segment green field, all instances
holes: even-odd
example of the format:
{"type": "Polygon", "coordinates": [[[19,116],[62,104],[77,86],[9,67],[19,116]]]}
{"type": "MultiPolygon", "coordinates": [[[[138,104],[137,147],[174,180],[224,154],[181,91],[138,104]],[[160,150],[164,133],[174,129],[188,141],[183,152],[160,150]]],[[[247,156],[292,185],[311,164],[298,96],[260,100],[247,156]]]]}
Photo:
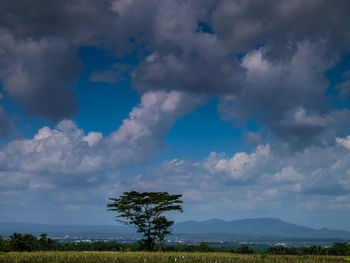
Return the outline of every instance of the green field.
{"type": "Polygon", "coordinates": [[[252,263],[256,262],[265,263],[313,263],[340,262],[345,263],[350,260],[346,257],[332,256],[281,256],[259,255],[242,255],[226,253],[186,253],[164,252],[9,252],[0,254],[0,262],[33,263],[54,263],[63,262],[68,263],[93,262],[100,263],[98,262],[145,263],[158,263],[172,262],[177,263],[181,262],[194,263],[204,263],[208,262],[218,263],[241,262],[252,263]]]}

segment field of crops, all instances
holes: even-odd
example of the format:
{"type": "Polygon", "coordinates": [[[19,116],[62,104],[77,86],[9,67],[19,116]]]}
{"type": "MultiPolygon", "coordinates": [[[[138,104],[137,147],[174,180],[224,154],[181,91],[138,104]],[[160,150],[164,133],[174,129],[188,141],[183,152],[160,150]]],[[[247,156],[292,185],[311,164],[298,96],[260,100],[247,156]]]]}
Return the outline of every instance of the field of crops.
{"type": "Polygon", "coordinates": [[[232,262],[253,263],[257,262],[262,263],[324,263],[328,262],[335,263],[345,263],[350,260],[344,257],[328,256],[281,256],[259,255],[241,255],[226,253],[188,253],[148,252],[9,252],[9,253],[0,253],[0,262],[23,263],[56,263],[60,262],[69,263],[81,263],[85,262],[104,263],[112,262],[129,263],[210,263],[230,263],[232,262]]]}

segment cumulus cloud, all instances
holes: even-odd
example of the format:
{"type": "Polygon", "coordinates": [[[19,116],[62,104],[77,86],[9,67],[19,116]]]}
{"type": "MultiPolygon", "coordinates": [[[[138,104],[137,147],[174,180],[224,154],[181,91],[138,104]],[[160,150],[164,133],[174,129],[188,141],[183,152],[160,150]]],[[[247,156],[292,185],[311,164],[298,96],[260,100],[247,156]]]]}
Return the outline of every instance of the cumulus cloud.
{"type": "Polygon", "coordinates": [[[100,168],[101,157],[95,155],[94,150],[89,144],[88,139],[91,141],[91,137],[101,137],[101,134],[90,133],[85,136],[84,131],[77,128],[73,121],[63,120],[53,129],[46,127],[42,127],[32,139],[15,140],[9,143],[1,152],[1,164],[2,170],[16,170],[26,172],[44,173],[71,174],[82,173],[87,172],[92,173],[100,168]]]}
{"type": "MultiPolygon", "coordinates": [[[[329,87],[329,82],[324,73],[335,66],[340,56],[349,51],[344,43],[349,43],[349,29],[345,27],[347,14],[334,21],[334,14],[344,14],[341,5],[330,5],[324,1],[318,1],[307,4],[298,1],[288,4],[284,1],[271,2],[261,13],[261,3],[257,1],[219,1],[203,4],[214,11],[209,14],[199,7],[196,1],[189,2],[165,1],[158,7],[154,22],[154,40],[150,42],[151,53],[136,69],[132,76],[135,87],[141,91],[158,89],[187,90],[221,97],[220,111],[225,119],[233,118],[237,123],[243,123],[252,118],[257,118],[260,125],[265,125],[272,134],[272,139],[276,139],[291,150],[301,150],[313,144],[331,143],[330,134],[344,136],[344,129],[336,130],[344,119],[335,119],[335,116],[348,115],[348,110],[333,109],[326,94],[329,87]],[[202,30],[201,22],[209,29],[202,30]],[[322,17],[322,23],[318,20],[322,17]]],[[[342,93],[346,93],[346,81],[340,88],[342,93]]]]}
{"type": "Polygon", "coordinates": [[[223,158],[225,156],[212,152],[205,162],[205,166],[211,174],[218,174],[222,173],[227,177],[234,180],[248,180],[252,176],[251,169],[260,165],[264,160],[264,156],[268,157],[270,150],[269,145],[265,146],[258,146],[254,153],[248,154],[244,152],[240,152],[235,154],[232,158],[227,159],[223,158]]]}
{"type": "Polygon", "coordinates": [[[76,101],[76,96],[72,89],[76,78],[80,71],[80,64],[77,60],[76,55],[76,50],[68,45],[64,40],[47,38],[36,41],[29,39],[21,41],[16,39],[8,30],[0,29],[0,48],[1,46],[0,59],[1,63],[0,70],[0,79],[2,83],[3,89],[10,96],[17,99],[25,105],[29,115],[40,115],[55,120],[74,115],[78,109],[76,101]]]}
{"type": "Polygon", "coordinates": [[[349,41],[349,32],[348,23],[349,14],[346,9],[350,3],[345,1],[341,1],[334,4],[324,0],[305,3],[299,0],[289,1],[280,0],[267,3],[263,3],[257,0],[245,1],[234,1],[224,0],[219,2],[213,14],[213,30],[232,48],[240,52],[247,52],[254,46],[259,45],[273,39],[283,38],[301,40],[310,39],[329,38],[334,40],[334,44],[342,46],[349,41]]]}
{"type": "Polygon", "coordinates": [[[113,27],[114,21],[119,16],[111,10],[111,1],[80,0],[73,2],[66,0],[57,2],[51,0],[43,2],[36,0],[29,2],[16,1],[2,1],[0,4],[0,12],[2,19],[2,26],[6,28],[18,38],[23,39],[32,38],[34,41],[43,38],[52,38],[63,39],[72,44],[93,43],[93,42],[98,44],[103,36],[110,32],[113,27]]]}
{"type": "Polygon", "coordinates": [[[269,59],[266,55],[270,50],[265,46],[247,53],[242,59],[242,65],[247,71],[246,79],[247,84],[240,94],[223,96],[219,108],[226,119],[248,120],[255,116],[261,125],[267,124],[272,135],[280,141],[287,143],[291,149],[300,150],[323,140],[322,136],[331,138],[327,135],[339,132],[343,136],[345,131],[338,126],[342,123],[347,123],[345,116],[349,114],[348,109],[338,110],[332,109],[327,102],[326,92],[329,86],[329,82],[324,76],[324,71],[333,66],[333,60],[328,58],[325,54],[323,43],[314,43],[304,42],[298,44],[295,52],[288,62],[282,61],[277,62],[269,59]]]}
{"type": "Polygon", "coordinates": [[[295,181],[299,182],[303,180],[304,178],[304,176],[298,173],[293,166],[287,166],[283,168],[282,169],[281,171],[274,174],[273,179],[274,181],[278,182],[291,181],[295,181]]]}
{"type": "Polygon", "coordinates": [[[154,38],[152,45],[154,52],[141,63],[134,73],[133,80],[136,88],[141,90],[164,89],[187,90],[205,94],[218,94],[231,91],[234,92],[240,89],[243,80],[244,70],[240,66],[237,58],[230,55],[230,50],[225,48],[216,35],[198,30],[198,20],[195,15],[195,11],[190,3],[171,1],[163,1],[160,5],[157,13],[155,17],[154,38]]]}
{"type": "Polygon", "coordinates": [[[205,99],[200,97],[175,91],[168,93],[161,90],[156,92],[150,92],[143,95],[139,107],[135,107],[130,113],[128,119],[124,120],[122,126],[116,131],[111,134],[108,139],[108,146],[111,150],[111,156],[118,156],[114,158],[116,162],[123,162],[124,159],[131,160],[136,163],[144,161],[144,157],[134,153],[142,153],[149,157],[163,148],[162,141],[165,136],[168,132],[175,121],[186,113],[192,111],[198,105],[202,104],[205,99]]]}
{"type": "Polygon", "coordinates": [[[106,1],[77,1],[73,3],[69,1],[47,1],[43,3],[39,1],[33,1],[26,3],[20,1],[0,2],[0,14],[2,18],[0,26],[0,79],[4,91],[11,97],[22,103],[26,107],[28,115],[39,115],[55,121],[74,116],[77,112],[78,108],[75,94],[73,90],[75,82],[81,71],[81,65],[77,59],[79,46],[84,45],[100,45],[102,36],[112,29],[113,20],[118,16],[110,8],[110,4],[106,1]]]}
{"type": "MultiPolygon", "coordinates": [[[[74,115],[78,108],[73,88],[80,71],[76,56],[79,46],[103,47],[118,57],[135,53],[139,61],[137,67],[131,70],[113,66],[109,69],[95,70],[89,80],[113,83],[132,76],[133,87],[144,93],[155,90],[178,90],[221,97],[221,111],[225,116],[234,117],[236,122],[244,123],[248,118],[257,117],[261,126],[266,124],[272,135],[295,151],[323,141],[319,136],[333,124],[309,122],[311,118],[320,120],[335,115],[326,95],[329,83],[323,74],[332,68],[343,54],[347,53],[350,39],[348,5],[347,1],[332,3],[323,0],[307,3],[297,0],[289,2],[282,0],[262,4],[259,0],[241,1],[140,1],[121,0],[109,1],[84,0],[80,1],[47,1],[43,4],[36,1],[24,4],[20,1],[2,2],[1,7],[2,27],[0,40],[2,65],[0,69],[0,78],[6,92],[24,104],[29,112],[57,120],[74,115]],[[303,121],[293,119],[294,114],[305,112],[303,121]]],[[[342,97],[347,95],[347,81],[338,86],[342,97]]],[[[343,137],[343,132],[334,132],[343,137]]]]}
{"type": "Polygon", "coordinates": [[[350,168],[349,164],[350,154],[349,150],[344,143],[349,138],[337,138],[338,144],[324,148],[312,147],[305,151],[284,156],[270,150],[269,145],[261,145],[255,148],[252,153],[240,152],[230,157],[214,152],[199,162],[194,162],[184,159],[176,159],[164,162],[147,173],[138,175],[135,179],[130,179],[124,189],[134,189],[152,191],[163,189],[172,192],[180,192],[184,194],[185,203],[187,208],[186,213],[196,218],[196,214],[207,216],[206,210],[212,214],[236,217],[238,211],[241,216],[246,216],[253,212],[259,211],[260,216],[276,216],[276,208],[279,212],[279,217],[283,214],[307,214],[311,211],[316,214],[331,211],[335,213],[342,213],[349,210],[349,202],[345,200],[350,196],[350,168]]]}
{"type": "Polygon", "coordinates": [[[336,138],[336,142],[341,145],[349,149],[350,149],[350,135],[345,138],[336,138]]]}
{"type": "Polygon", "coordinates": [[[169,93],[160,91],[147,93],[142,96],[140,105],[136,106],[129,114],[129,118],[124,120],[122,125],[114,132],[108,136],[103,138],[102,134],[98,132],[91,132],[87,134],[70,120],[64,120],[58,123],[56,128],[42,127],[32,139],[24,139],[12,141],[2,149],[0,159],[2,170],[17,170],[27,172],[44,172],[66,174],[93,174],[113,167],[141,163],[158,151],[162,150],[162,141],[174,122],[184,114],[194,109],[195,105],[202,103],[200,98],[175,91],[169,93]]]}
{"type": "MultiPolygon", "coordinates": [[[[86,133],[70,120],[64,120],[58,123],[54,128],[46,127],[41,128],[32,139],[21,139],[12,141],[3,147],[0,152],[0,175],[3,183],[0,187],[0,194],[6,199],[21,192],[31,196],[39,202],[45,202],[39,199],[49,191],[54,195],[50,197],[50,201],[65,204],[73,201],[86,204],[87,200],[99,195],[99,200],[103,199],[111,190],[117,188],[119,172],[122,168],[143,163],[153,155],[163,149],[163,139],[173,124],[178,118],[192,110],[204,101],[200,97],[176,91],[170,92],[158,91],[144,94],[139,105],[133,108],[128,117],[117,130],[104,138],[100,132],[92,132],[86,133]],[[70,198],[65,197],[68,191],[70,198]]],[[[10,202],[14,203],[19,202],[20,196],[10,202]]],[[[34,200],[26,199],[29,205],[34,200]]]]}

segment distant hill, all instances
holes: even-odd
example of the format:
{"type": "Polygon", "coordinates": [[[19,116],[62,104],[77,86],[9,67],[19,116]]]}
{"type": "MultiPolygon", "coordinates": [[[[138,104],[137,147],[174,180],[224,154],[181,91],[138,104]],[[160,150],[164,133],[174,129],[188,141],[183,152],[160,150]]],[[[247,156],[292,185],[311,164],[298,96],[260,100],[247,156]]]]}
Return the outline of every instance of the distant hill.
{"type": "Polygon", "coordinates": [[[246,219],[231,221],[228,222],[220,219],[214,219],[200,222],[192,221],[188,221],[175,224],[173,228],[175,233],[197,234],[202,233],[235,233],[253,235],[258,235],[291,238],[302,238],[325,239],[341,239],[350,240],[350,232],[340,230],[320,229],[315,229],[285,222],[279,219],[269,218],[261,218],[259,219],[246,219]]]}
{"type": "MultiPolygon", "coordinates": [[[[319,229],[315,229],[285,222],[281,220],[272,218],[261,218],[259,219],[246,219],[231,221],[227,221],[216,219],[198,222],[194,221],[189,221],[177,223],[173,226],[173,230],[174,234],[182,234],[198,236],[202,234],[208,234],[218,236],[227,236],[232,234],[236,236],[240,235],[266,237],[294,238],[307,239],[327,239],[350,240],[350,232],[341,230],[319,229]]],[[[18,223],[0,223],[0,235],[9,235],[15,232],[38,234],[42,233],[61,234],[91,233],[110,234],[134,234],[136,229],[119,225],[102,225],[98,226],[80,225],[54,225],[40,224],[18,223]]]]}

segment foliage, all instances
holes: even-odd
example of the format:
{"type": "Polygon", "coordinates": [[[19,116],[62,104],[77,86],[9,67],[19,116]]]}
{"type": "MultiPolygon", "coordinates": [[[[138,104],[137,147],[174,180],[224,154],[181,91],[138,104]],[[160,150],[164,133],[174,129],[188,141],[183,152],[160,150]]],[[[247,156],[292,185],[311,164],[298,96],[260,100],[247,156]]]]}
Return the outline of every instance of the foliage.
{"type": "Polygon", "coordinates": [[[181,194],[175,195],[170,195],[166,192],[146,192],[140,193],[136,191],[129,192],[125,192],[118,198],[110,198],[108,199],[114,202],[107,204],[108,210],[117,212],[116,221],[121,222],[127,225],[136,226],[138,233],[142,233],[144,237],[143,241],[146,248],[149,251],[153,250],[157,239],[162,246],[165,235],[170,234],[170,226],[175,222],[167,220],[164,216],[161,216],[162,213],[170,211],[183,211],[181,205],[183,202],[179,199],[183,196],[181,194]]]}
{"type": "Polygon", "coordinates": [[[343,243],[337,242],[339,243],[334,243],[334,244],[330,249],[330,254],[333,255],[350,255],[350,244],[344,243],[343,243]]]}
{"type": "Polygon", "coordinates": [[[235,250],[236,253],[241,254],[252,254],[254,253],[253,249],[249,248],[250,247],[245,244],[243,244],[235,250]]]}
{"type": "Polygon", "coordinates": [[[10,242],[10,246],[11,250],[20,251],[29,251],[29,252],[34,250],[36,241],[37,241],[36,237],[30,234],[25,234],[23,235],[18,233],[14,233],[11,237],[10,242]]]}
{"type": "Polygon", "coordinates": [[[42,233],[40,236],[40,238],[37,243],[37,249],[40,250],[56,250],[58,247],[58,242],[49,238],[48,238],[46,233],[42,233]]]}
{"type": "Polygon", "coordinates": [[[175,221],[170,221],[164,216],[158,216],[160,217],[156,217],[153,221],[153,224],[152,231],[157,239],[159,243],[159,250],[161,250],[163,245],[163,241],[164,241],[166,235],[170,234],[171,232],[169,229],[174,222],[175,221]]]}
{"type": "Polygon", "coordinates": [[[341,256],[350,255],[350,244],[346,243],[343,243],[338,242],[334,243],[332,247],[328,248],[324,248],[320,246],[313,246],[301,248],[292,248],[281,246],[271,247],[267,250],[267,254],[280,255],[330,255],[341,256]]]}
{"type": "Polygon", "coordinates": [[[5,239],[1,237],[0,238],[0,251],[6,252],[11,251],[27,251],[52,250],[56,250],[60,248],[60,244],[56,241],[49,238],[47,238],[47,234],[44,234],[44,233],[40,235],[40,239],[38,239],[34,236],[30,234],[26,234],[14,233],[15,234],[11,235],[10,239],[5,239]]]}
{"type": "Polygon", "coordinates": [[[6,239],[4,239],[1,235],[0,238],[0,251],[4,251],[5,252],[10,251],[9,245],[6,239]]]}
{"type": "MultiPolygon", "coordinates": [[[[46,234],[41,234],[39,238],[37,238],[29,234],[21,234],[15,233],[8,239],[0,237],[0,251],[4,252],[15,251],[77,251],[114,251],[123,252],[127,251],[131,252],[141,251],[143,248],[142,244],[138,243],[133,243],[129,244],[113,242],[98,242],[60,243],[55,240],[48,238],[46,234]]],[[[297,255],[301,256],[305,255],[346,256],[350,255],[350,244],[346,243],[334,243],[332,247],[327,248],[319,246],[301,247],[297,248],[293,247],[287,247],[279,246],[271,247],[267,250],[265,255],[297,255]]],[[[182,244],[159,246],[158,249],[167,252],[185,252],[189,253],[200,252],[214,253],[215,252],[241,254],[247,254],[258,253],[245,244],[238,247],[222,246],[213,246],[208,242],[202,242],[198,245],[194,245],[182,244]]]]}
{"type": "Polygon", "coordinates": [[[216,250],[214,248],[210,246],[210,242],[206,242],[204,241],[202,242],[201,242],[199,246],[200,250],[198,251],[205,252],[212,252],[216,250]]]}

